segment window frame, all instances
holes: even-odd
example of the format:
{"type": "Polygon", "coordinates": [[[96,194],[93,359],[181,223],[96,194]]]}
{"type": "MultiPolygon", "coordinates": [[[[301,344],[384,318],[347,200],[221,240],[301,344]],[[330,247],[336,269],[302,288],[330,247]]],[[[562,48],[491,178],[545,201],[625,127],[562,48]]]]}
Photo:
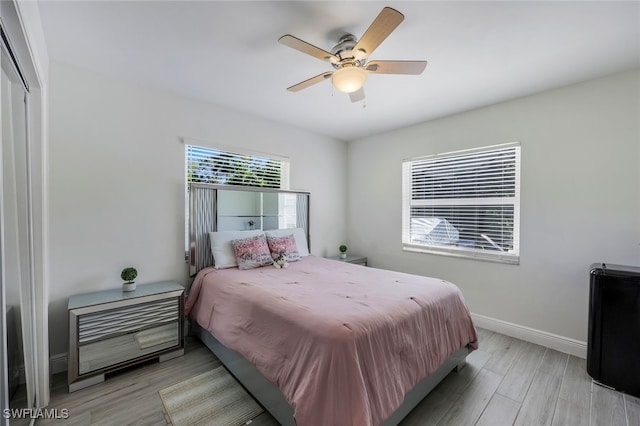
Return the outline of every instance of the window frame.
{"type": "MultiPolygon", "coordinates": [[[[215,152],[240,156],[258,157],[264,160],[276,161],[280,163],[280,188],[275,188],[272,186],[257,186],[262,188],[277,189],[286,191],[290,190],[290,159],[287,157],[266,153],[235,147],[220,145],[214,146],[195,140],[183,139],[184,149],[184,168],[183,175],[184,179],[185,211],[185,260],[188,261],[189,239],[189,186],[191,182],[189,180],[189,167],[190,163],[189,154],[189,147],[195,147],[199,149],[215,152]]],[[[215,185],[222,185],[231,188],[245,188],[251,185],[237,185],[222,183],[209,183],[215,185]]],[[[195,183],[202,183],[207,184],[207,182],[192,182],[195,183]]]]}
{"type": "Polygon", "coordinates": [[[520,261],[520,193],[521,171],[521,145],[518,141],[509,143],[418,157],[403,159],[402,164],[402,250],[407,251],[432,254],[517,265],[520,261]],[[423,164],[448,158],[462,157],[467,158],[471,155],[495,152],[512,148],[515,154],[514,175],[515,181],[513,197],[482,197],[470,198],[466,197],[441,199],[436,198],[430,202],[422,200],[413,200],[413,178],[412,165],[419,162],[423,164]],[[433,245],[411,241],[411,207],[451,207],[460,205],[473,206],[513,205],[513,235],[512,248],[506,251],[488,250],[476,247],[472,248],[444,245],[433,245]]]}
{"type": "MultiPolygon", "coordinates": [[[[280,174],[280,187],[268,186],[255,186],[275,189],[290,190],[290,159],[283,156],[234,147],[220,145],[216,146],[206,145],[192,141],[184,140],[185,150],[185,169],[184,173],[185,187],[187,191],[190,183],[188,178],[189,168],[189,147],[194,147],[203,151],[207,150],[213,152],[242,157],[260,158],[261,160],[274,161],[279,162],[281,167],[280,174]]],[[[214,182],[192,182],[195,183],[209,183],[218,185],[235,186],[254,186],[252,185],[235,185],[226,183],[214,182]]]]}

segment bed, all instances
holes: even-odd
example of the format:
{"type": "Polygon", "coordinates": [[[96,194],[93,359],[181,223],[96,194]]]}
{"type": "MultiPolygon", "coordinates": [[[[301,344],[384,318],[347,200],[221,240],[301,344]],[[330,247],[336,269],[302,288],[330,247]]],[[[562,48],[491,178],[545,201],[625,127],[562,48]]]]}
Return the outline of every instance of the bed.
{"type": "MultiPolygon", "coordinates": [[[[283,425],[395,425],[451,371],[463,366],[466,355],[477,347],[477,335],[460,290],[453,284],[437,279],[360,266],[314,256],[301,248],[302,256],[284,269],[262,266],[244,270],[236,267],[215,268],[202,262],[194,267],[197,275],[190,289],[185,310],[192,320],[193,330],[255,398],[283,425]]],[[[200,238],[201,250],[216,251],[212,244],[223,231],[218,228],[223,221],[236,216],[265,224],[269,205],[279,205],[281,209],[286,203],[264,202],[265,189],[259,189],[261,206],[249,214],[242,209],[234,215],[219,203],[224,199],[238,200],[237,193],[232,197],[220,196],[227,188],[203,186],[190,189],[192,199],[200,197],[201,203],[191,203],[192,217],[205,216],[204,210],[214,215],[207,220],[192,219],[190,255],[196,260],[198,236],[210,235],[211,240],[200,238]],[[199,189],[207,191],[208,195],[199,194],[199,189]]],[[[289,206],[288,216],[300,227],[280,232],[295,233],[298,245],[308,245],[308,194],[295,193],[296,207],[289,206]]],[[[254,236],[262,231],[245,231],[254,236]]]]}

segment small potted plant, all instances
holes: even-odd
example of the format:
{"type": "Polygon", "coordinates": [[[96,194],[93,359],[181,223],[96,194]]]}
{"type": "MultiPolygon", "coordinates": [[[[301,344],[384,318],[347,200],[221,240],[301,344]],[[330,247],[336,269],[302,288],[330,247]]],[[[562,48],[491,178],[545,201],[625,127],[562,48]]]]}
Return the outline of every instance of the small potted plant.
{"type": "Polygon", "coordinates": [[[134,280],[137,276],[137,270],[132,267],[127,267],[122,270],[121,274],[121,278],[126,282],[123,285],[123,291],[125,292],[136,291],[136,286],[134,280]]]}
{"type": "Polygon", "coordinates": [[[340,256],[341,259],[346,259],[347,257],[347,246],[343,244],[339,246],[340,256]]]}

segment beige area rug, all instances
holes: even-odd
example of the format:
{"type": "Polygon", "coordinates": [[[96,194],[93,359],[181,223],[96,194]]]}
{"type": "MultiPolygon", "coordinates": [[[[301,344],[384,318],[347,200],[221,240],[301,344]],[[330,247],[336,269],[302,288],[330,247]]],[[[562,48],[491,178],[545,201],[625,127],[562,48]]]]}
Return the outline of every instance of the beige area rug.
{"type": "Polygon", "coordinates": [[[240,426],[257,417],[263,410],[231,375],[222,366],[208,372],[194,377],[165,389],[159,391],[166,412],[173,426],[240,426]]]}

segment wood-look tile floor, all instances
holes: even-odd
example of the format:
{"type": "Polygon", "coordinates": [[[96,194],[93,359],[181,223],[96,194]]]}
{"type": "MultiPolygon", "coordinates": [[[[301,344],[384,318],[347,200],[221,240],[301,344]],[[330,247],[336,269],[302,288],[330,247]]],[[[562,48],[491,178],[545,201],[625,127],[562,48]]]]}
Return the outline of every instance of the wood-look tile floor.
{"type": "MultiPolygon", "coordinates": [[[[405,426],[442,425],[458,426],[467,425],[498,426],[506,425],[603,426],[640,426],[640,399],[593,384],[586,371],[585,360],[479,328],[480,349],[469,355],[466,366],[460,373],[453,372],[426,397],[401,424],[405,426]]],[[[220,362],[198,340],[188,339],[185,356],[162,363],[153,362],[112,375],[104,383],[68,394],[65,375],[55,375],[49,408],[68,408],[70,415],[67,420],[37,420],[36,425],[62,424],[67,425],[168,425],[157,391],[219,366],[220,362]]],[[[252,422],[251,426],[278,425],[272,417],[265,412],[252,422]]]]}

